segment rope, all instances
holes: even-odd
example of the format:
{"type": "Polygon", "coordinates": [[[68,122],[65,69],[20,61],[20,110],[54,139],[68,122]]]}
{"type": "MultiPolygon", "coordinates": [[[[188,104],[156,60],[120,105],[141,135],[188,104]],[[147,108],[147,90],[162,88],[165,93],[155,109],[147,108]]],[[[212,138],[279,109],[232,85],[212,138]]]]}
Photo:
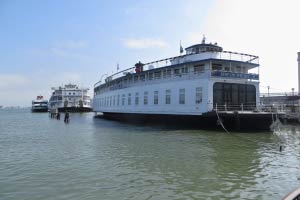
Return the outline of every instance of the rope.
{"type": "Polygon", "coordinates": [[[218,114],[218,112],[216,109],[216,114],[218,118],[218,121],[222,127],[225,131],[226,133],[230,133],[225,127],[223,124],[222,120],[221,119],[218,114]]]}
{"type": "MultiPolygon", "coordinates": [[[[273,136],[277,138],[279,141],[279,143],[283,143],[281,141],[281,140],[277,134],[276,136],[276,132],[278,132],[281,134],[280,125],[281,124],[278,115],[278,113],[275,114],[276,120],[274,120],[273,111],[272,113],[272,118],[273,124],[272,122],[271,128],[273,128],[272,133],[273,131],[273,136]],[[277,131],[276,130],[277,127],[277,131]]],[[[257,143],[257,141],[256,140],[252,140],[248,138],[245,138],[245,137],[233,134],[230,134],[230,133],[225,127],[219,115],[217,110],[216,109],[216,113],[218,120],[218,121],[225,132],[235,137],[236,137],[249,141],[253,143],[257,143]]],[[[282,150],[282,144],[280,144],[279,149],[281,153],[282,150]]],[[[265,148],[270,149],[272,148],[265,146],[265,148]]]]}

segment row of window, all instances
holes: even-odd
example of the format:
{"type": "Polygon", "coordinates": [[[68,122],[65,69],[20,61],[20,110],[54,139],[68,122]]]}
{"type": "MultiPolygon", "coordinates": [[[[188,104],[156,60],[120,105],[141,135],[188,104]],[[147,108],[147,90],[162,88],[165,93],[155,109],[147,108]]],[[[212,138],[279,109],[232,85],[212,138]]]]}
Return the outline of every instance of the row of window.
{"type": "MultiPolygon", "coordinates": [[[[127,103],[126,105],[138,105],[140,104],[140,95],[137,91],[136,93],[131,93],[126,94],[102,97],[96,103],[100,106],[121,106],[119,105],[125,106],[125,105],[126,101],[127,103]],[[134,102],[131,101],[134,97],[134,102]],[[127,97],[127,101],[126,100],[126,95],[127,97]]],[[[195,88],[195,104],[200,104],[202,101],[202,87],[199,87],[195,88]]],[[[183,89],[179,89],[179,104],[185,104],[186,102],[186,91],[183,87],[183,89]]],[[[171,104],[172,101],[171,96],[171,91],[172,90],[168,89],[164,91],[165,95],[164,96],[164,104],[171,104]]],[[[141,102],[144,106],[149,104],[149,92],[145,91],[143,94],[142,102],[141,102]]],[[[159,91],[154,91],[153,94],[153,101],[152,101],[154,105],[158,105],[160,101],[159,100],[159,91]]]]}
{"type": "MultiPolygon", "coordinates": [[[[80,93],[72,92],[64,92],[63,94],[66,95],[82,95],[81,91],[80,93]]],[[[53,95],[56,95],[54,94],[58,95],[62,95],[62,93],[63,92],[53,92],[53,95]]],[[[85,94],[85,93],[84,92],[84,94],[85,94]]]]}
{"type": "MultiPolygon", "coordinates": [[[[169,78],[173,76],[180,76],[183,74],[188,74],[191,70],[192,68],[191,68],[187,66],[171,69],[167,69],[155,71],[144,72],[139,74],[140,73],[131,74],[129,73],[121,79],[111,81],[111,80],[107,79],[108,81],[107,83],[100,86],[94,89],[94,91],[96,94],[101,91],[104,91],[105,88],[112,87],[116,87],[117,88],[123,84],[126,85],[126,84],[135,83],[140,81],[153,80],[157,80],[163,78],[169,78]]],[[[205,65],[203,64],[198,64],[193,66],[193,70],[195,74],[203,73],[205,70],[205,65]]]]}

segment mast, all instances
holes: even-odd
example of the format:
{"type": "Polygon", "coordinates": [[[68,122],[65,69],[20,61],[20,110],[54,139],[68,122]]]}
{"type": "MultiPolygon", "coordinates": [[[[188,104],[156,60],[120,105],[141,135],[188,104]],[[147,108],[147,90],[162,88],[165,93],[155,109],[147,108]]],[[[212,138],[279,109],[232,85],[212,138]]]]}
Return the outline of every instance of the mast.
{"type": "Polygon", "coordinates": [[[297,58],[298,64],[298,93],[300,96],[300,52],[296,53],[298,54],[298,60],[297,58]]]}

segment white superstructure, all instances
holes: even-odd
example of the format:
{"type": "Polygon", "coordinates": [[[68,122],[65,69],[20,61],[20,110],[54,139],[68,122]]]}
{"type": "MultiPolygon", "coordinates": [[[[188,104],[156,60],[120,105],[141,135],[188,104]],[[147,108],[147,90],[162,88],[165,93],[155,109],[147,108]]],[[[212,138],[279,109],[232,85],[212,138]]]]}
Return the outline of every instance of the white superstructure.
{"type": "Polygon", "coordinates": [[[89,95],[88,94],[88,88],[81,88],[74,84],[66,84],[66,85],[55,88],[54,86],[52,89],[53,91],[51,97],[49,101],[49,109],[52,110],[58,109],[60,111],[66,111],[76,112],[87,111],[91,111],[91,100],[89,95]]]}
{"type": "Polygon", "coordinates": [[[144,64],[140,62],[133,67],[109,76],[95,84],[94,89],[93,110],[96,112],[101,112],[105,115],[124,114],[150,115],[187,116],[202,116],[211,113],[216,113],[216,111],[230,113],[237,112],[247,114],[252,113],[261,114],[257,112],[257,107],[259,103],[259,60],[258,56],[228,51],[223,51],[222,47],[216,44],[206,43],[204,38],[201,44],[193,45],[185,49],[187,54],[183,55],[144,64]]]}
{"type": "Polygon", "coordinates": [[[45,100],[43,96],[41,95],[40,95],[34,100],[32,100],[32,104],[31,109],[32,112],[47,112],[48,110],[48,100],[45,100]]]}

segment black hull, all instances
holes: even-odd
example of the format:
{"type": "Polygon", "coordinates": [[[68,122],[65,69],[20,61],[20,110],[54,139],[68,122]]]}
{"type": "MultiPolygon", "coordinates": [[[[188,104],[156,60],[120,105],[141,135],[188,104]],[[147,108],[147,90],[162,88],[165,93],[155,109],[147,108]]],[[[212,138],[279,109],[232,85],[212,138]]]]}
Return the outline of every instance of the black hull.
{"type": "Polygon", "coordinates": [[[70,112],[91,112],[92,110],[92,108],[80,107],[61,107],[63,108],[58,108],[58,112],[67,112],[65,111],[70,112]]]}
{"type": "Polygon", "coordinates": [[[174,115],[152,114],[144,114],[122,113],[113,113],[103,112],[103,118],[112,120],[149,125],[157,124],[173,128],[181,127],[190,128],[212,129],[214,130],[218,129],[221,130],[223,129],[218,119],[218,115],[220,119],[221,119],[222,123],[227,130],[234,131],[269,131],[274,118],[271,113],[221,113],[211,112],[204,114],[200,116],[190,115],[174,115]]]}
{"type": "Polygon", "coordinates": [[[48,108],[34,108],[36,109],[31,109],[31,112],[38,112],[36,113],[41,112],[48,112],[48,108]]]}

